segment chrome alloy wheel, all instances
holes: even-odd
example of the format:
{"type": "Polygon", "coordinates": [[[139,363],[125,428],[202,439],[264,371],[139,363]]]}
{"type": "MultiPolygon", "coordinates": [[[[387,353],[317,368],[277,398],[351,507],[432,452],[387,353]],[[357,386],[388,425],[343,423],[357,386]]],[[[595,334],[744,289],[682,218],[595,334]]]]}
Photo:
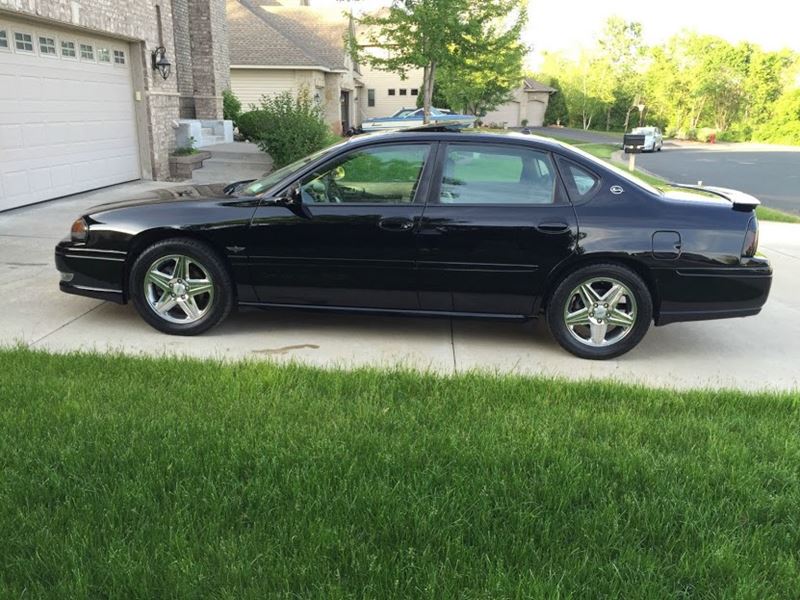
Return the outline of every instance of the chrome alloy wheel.
{"type": "Polygon", "coordinates": [[[637,308],[635,299],[629,288],[618,280],[610,277],[591,278],[578,286],[568,295],[563,314],[564,322],[571,335],[580,342],[590,347],[605,347],[617,343],[630,333],[636,322],[637,308]]]}
{"type": "Polygon", "coordinates": [[[185,255],[167,255],[159,258],[150,265],[144,279],[144,294],[149,306],[158,316],[171,323],[184,324],[194,323],[203,317],[212,308],[214,297],[214,286],[208,271],[202,264],[185,255]]]}

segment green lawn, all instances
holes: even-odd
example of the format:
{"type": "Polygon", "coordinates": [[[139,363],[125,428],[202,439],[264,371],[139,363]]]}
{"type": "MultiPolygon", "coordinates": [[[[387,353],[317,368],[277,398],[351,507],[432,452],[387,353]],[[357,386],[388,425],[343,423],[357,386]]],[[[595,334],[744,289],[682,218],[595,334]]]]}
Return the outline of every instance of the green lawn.
{"type": "Polygon", "coordinates": [[[469,375],[447,378],[400,371],[324,371],[296,366],[141,359],[77,354],[60,356],[13,350],[0,351],[0,598],[483,598],[793,598],[800,588],[800,397],[785,395],[657,391],[602,382],[572,383],[542,379],[469,375]]]}

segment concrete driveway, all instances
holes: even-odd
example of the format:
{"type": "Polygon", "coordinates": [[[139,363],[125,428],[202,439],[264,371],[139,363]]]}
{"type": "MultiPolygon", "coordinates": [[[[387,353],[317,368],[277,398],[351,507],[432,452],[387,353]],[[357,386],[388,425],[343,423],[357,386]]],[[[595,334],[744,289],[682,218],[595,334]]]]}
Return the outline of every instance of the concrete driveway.
{"type": "Polygon", "coordinates": [[[523,324],[483,321],[342,315],[276,310],[242,310],[207,335],[191,338],[166,336],[153,330],[142,321],[132,308],[64,294],[58,290],[58,277],[53,265],[53,245],[65,235],[71,221],[84,209],[100,202],[130,197],[164,183],[136,183],[0,214],[0,345],[21,344],[50,351],[93,350],[155,355],[177,353],[199,357],[295,360],[318,366],[406,366],[443,373],[480,369],[504,373],[540,374],[572,378],[609,378],[660,386],[800,390],[800,225],[762,223],[761,248],[771,259],[776,270],[772,296],[759,317],[652,328],[641,345],[629,354],[608,362],[579,361],[555,345],[542,321],[523,324]]]}

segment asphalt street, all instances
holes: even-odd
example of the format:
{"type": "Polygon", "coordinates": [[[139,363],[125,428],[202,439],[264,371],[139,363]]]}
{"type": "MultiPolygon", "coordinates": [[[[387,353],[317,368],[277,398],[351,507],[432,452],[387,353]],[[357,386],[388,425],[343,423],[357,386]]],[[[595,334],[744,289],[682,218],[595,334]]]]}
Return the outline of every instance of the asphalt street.
{"type": "Polygon", "coordinates": [[[53,246],[66,234],[73,219],[94,204],[134,197],[168,184],[161,182],[137,182],[0,214],[0,346],[17,344],[50,351],[92,350],[154,355],[175,354],[221,359],[292,360],[323,367],[401,366],[447,374],[472,370],[562,377],[571,379],[606,378],[655,386],[790,390],[800,390],[800,308],[797,292],[800,287],[800,225],[762,222],[761,249],[772,261],[776,273],[771,296],[762,313],[755,317],[695,323],[680,323],[651,329],[637,349],[617,359],[599,362],[576,359],[556,345],[543,322],[515,323],[451,319],[384,317],[299,312],[286,310],[240,310],[214,330],[197,337],[166,336],[149,327],[131,307],[60,293],[53,261],[53,246]]]}
{"type": "MultiPolygon", "coordinates": [[[[705,184],[742,190],[759,198],[765,206],[800,215],[800,147],[792,147],[745,143],[735,144],[704,144],[685,142],[674,142],[667,140],[661,152],[642,154],[636,157],[636,165],[671,182],[696,184],[699,180],[705,184]]],[[[543,127],[531,129],[536,134],[594,143],[620,143],[621,134],[566,128],[543,127]]]]}
{"type": "Polygon", "coordinates": [[[768,147],[745,144],[728,145],[664,146],[662,152],[638,155],[636,159],[637,165],[668,180],[681,183],[696,183],[701,180],[704,184],[737,189],[751,194],[760,199],[765,206],[800,215],[800,149],[772,149],[768,147]]]}

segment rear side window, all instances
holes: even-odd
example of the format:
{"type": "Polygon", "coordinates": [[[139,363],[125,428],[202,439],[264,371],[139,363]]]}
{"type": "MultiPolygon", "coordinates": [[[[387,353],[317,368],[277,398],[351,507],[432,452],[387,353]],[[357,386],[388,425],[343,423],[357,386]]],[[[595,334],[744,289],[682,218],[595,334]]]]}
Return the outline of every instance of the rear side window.
{"type": "Polygon", "coordinates": [[[559,161],[564,179],[570,194],[574,201],[578,201],[585,200],[593,194],[599,183],[599,178],[590,171],[568,160],[559,158],[559,161]]]}
{"type": "Polygon", "coordinates": [[[529,204],[533,205],[554,204],[557,200],[555,171],[549,153],[529,148],[510,146],[506,147],[464,144],[451,144],[447,148],[443,166],[439,202],[443,204],[529,204]]]}

